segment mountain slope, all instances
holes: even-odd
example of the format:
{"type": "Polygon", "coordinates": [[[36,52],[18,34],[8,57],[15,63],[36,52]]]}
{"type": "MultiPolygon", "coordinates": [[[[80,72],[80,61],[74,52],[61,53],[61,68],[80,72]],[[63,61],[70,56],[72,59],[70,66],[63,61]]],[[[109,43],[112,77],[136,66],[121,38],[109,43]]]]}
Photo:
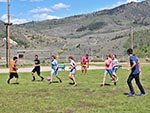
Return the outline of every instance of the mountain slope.
{"type": "Polygon", "coordinates": [[[145,29],[149,29],[150,23],[150,1],[146,0],[146,1],[138,3],[134,3],[134,2],[122,5],[113,9],[100,11],[82,15],[77,15],[61,19],[47,20],[39,22],[31,22],[19,25],[13,25],[11,31],[11,37],[20,43],[17,48],[21,47],[28,49],[49,49],[53,52],[54,51],[59,55],[65,56],[66,55],[76,55],[80,56],[86,53],[88,53],[93,56],[99,57],[101,55],[108,53],[115,53],[119,55],[123,55],[126,48],[129,48],[124,46],[128,40],[130,36],[131,30],[130,28],[134,28],[134,33],[145,29]]]}

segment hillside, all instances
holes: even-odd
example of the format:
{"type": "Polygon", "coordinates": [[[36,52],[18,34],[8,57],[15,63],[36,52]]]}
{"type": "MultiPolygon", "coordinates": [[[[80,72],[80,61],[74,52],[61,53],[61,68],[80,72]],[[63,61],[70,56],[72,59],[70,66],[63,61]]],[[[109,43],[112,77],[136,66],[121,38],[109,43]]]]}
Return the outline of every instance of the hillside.
{"type": "MultiPolygon", "coordinates": [[[[18,46],[13,48],[31,49],[35,49],[42,50],[50,49],[52,54],[54,50],[58,55],[64,56],[69,55],[76,55],[79,57],[84,54],[88,53],[92,56],[99,57],[107,53],[115,53],[119,55],[124,55],[127,46],[125,46],[128,41],[129,43],[130,32],[131,34],[130,27],[134,28],[134,32],[140,32],[141,30],[145,30],[145,26],[149,31],[150,21],[150,1],[146,0],[146,1],[138,3],[134,3],[134,2],[127,4],[122,5],[113,9],[94,12],[89,14],[77,15],[61,19],[47,20],[39,22],[31,22],[19,25],[13,25],[11,31],[11,38],[17,42],[18,46]]],[[[148,38],[143,39],[146,41],[148,38]]],[[[130,45],[128,42],[128,46],[130,45]]]]}

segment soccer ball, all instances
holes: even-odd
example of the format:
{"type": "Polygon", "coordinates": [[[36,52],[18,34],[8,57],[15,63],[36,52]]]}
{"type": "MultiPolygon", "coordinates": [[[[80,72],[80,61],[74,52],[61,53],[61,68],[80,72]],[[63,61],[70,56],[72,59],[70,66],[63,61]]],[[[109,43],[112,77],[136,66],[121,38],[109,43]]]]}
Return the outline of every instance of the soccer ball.
{"type": "Polygon", "coordinates": [[[49,77],[48,75],[47,80],[50,81],[51,79],[50,75],[49,77]]]}

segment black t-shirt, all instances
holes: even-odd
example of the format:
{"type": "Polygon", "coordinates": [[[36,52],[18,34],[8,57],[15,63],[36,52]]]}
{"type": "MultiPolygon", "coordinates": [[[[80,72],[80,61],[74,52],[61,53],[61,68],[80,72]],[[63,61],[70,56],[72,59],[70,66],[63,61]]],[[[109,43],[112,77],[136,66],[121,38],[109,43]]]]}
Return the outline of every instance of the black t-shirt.
{"type": "Polygon", "coordinates": [[[40,60],[38,59],[36,59],[34,60],[35,64],[36,65],[40,64],[40,60]]]}

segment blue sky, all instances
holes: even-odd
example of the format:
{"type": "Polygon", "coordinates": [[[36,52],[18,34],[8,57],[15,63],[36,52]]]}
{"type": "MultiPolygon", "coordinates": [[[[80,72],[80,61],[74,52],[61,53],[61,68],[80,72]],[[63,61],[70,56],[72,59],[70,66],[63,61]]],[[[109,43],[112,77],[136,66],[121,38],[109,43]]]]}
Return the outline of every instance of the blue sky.
{"type": "MultiPolygon", "coordinates": [[[[17,24],[24,23],[31,21],[40,21],[48,19],[61,18],[80,14],[84,14],[105,9],[109,9],[113,8],[122,4],[128,3],[132,1],[136,2],[145,1],[143,0],[10,0],[10,13],[11,21],[13,24],[17,24]]],[[[0,20],[7,22],[7,0],[0,0],[0,20]]]]}

